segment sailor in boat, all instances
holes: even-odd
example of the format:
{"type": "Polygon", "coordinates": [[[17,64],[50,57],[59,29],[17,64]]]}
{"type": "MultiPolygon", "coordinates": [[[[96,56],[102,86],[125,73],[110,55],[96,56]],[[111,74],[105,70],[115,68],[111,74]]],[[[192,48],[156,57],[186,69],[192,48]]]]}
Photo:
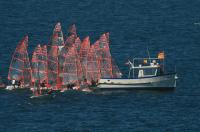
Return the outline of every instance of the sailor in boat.
{"type": "Polygon", "coordinates": [[[76,88],[76,84],[71,82],[72,83],[68,83],[66,86],[66,88],[62,88],[61,92],[65,92],[67,90],[76,90],[75,86],[76,88]]]}
{"type": "Polygon", "coordinates": [[[75,90],[79,90],[80,88],[79,83],[77,82],[75,82],[71,84],[72,89],[75,90]]]}
{"type": "Polygon", "coordinates": [[[80,86],[81,91],[90,92],[92,91],[88,82],[86,78],[85,78],[83,82],[82,83],[81,88],[80,86]]]}
{"type": "Polygon", "coordinates": [[[97,86],[97,82],[93,79],[92,78],[90,87],[96,87],[97,86]]]}
{"type": "Polygon", "coordinates": [[[11,81],[11,83],[14,89],[17,87],[18,87],[18,81],[14,79],[11,81]]]}
{"type": "Polygon", "coordinates": [[[71,83],[67,84],[67,88],[68,90],[72,90],[73,89],[73,85],[74,84],[71,83]]]}
{"type": "Polygon", "coordinates": [[[80,90],[80,88],[81,80],[78,80],[74,82],[72,86],[72,89],[75,90],[80,90]]]}
{"type": "Polygon", "coordinates": [[[46,93],[48,94],[52,94],[53,93],[53,89],[51,89],[46,93]]]}
{"type": "Polygon", "coordinates": [[[20,87],[22,86],[21,80],[20,80],[17,82],[17,86],[20,87]]]}
{"type": "Polygon", "coordinates": [[[82,81],[81,88],[84,89],[82,88],[87,88],[89,85],[86,78],[82,81]]]}
{"type": "Polygon", "coordinates": [[[40,85],[42,88],[43,89],[47,88],[46,87],[46,81],[44,80],[40,85]]]}

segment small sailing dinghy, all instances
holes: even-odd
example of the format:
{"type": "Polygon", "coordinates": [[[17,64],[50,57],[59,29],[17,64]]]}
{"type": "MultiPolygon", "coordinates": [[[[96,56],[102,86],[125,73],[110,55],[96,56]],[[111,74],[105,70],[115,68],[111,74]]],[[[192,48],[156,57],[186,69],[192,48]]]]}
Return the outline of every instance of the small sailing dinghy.
{"type": "Polygon", "coordinates": [[[19,43],[17,46],[15,51],[12,57],[12,58],[9,69],[8,78],[12,83],[12,85],[9,85],[5,88],[8,90],[19,89],[24,88],[28,88],[30,86],[31,82],[31,69],[28,54],[27,50],[28,46],[28,36],[25,36],[19,43]]]}
{"type": "Polygon", "coordinates": [[[175,88],[176,86],[176,81],[178,78],[176,73],[165,73],[164,70],[164,52],[160,52],[157,58],[134,58],[132,63],[129,60],[127,64],[130,66],[129,74],[128,78],[123,79],[121,78],[108,78],[100,79],[97,86],[97,89],[112,90],[127,90],[125,89],[133,90],[137,89],[138,90],[171,90],[175,88]],[[132,73],[132,77],[131,79],[131,75],[132,73]]]}
{"type": "Polygon", "coordinates": [[[32,98],[36,98],[46,96],[50,94],[48,90],[47,92],[46,84],[48,83],[46,83],[48,79],[47,74],[47,57],[46,46],[42,47],[39,44],[35,49],[32,56],[32,81],[33,87],[31,89],[33,92],[33,96],[29,97],[32,98]]]}

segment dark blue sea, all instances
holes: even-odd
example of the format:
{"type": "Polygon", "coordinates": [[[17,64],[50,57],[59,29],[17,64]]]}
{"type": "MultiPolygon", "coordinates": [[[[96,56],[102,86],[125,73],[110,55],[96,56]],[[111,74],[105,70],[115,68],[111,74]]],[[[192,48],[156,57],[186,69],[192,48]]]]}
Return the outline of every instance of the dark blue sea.
{"type": "Polygon", "coordinates": [[[38,44],[48,44],[54,27],[57,22],[61,22],[63,33],[67,34],[68,27],[75,22],[77,28],[77,32],[81,39],[89,35],[92,43],[99,38],[100,35],[106,32],[110,32],[110,45],[113,58],[116,60],[125,77],[127,76],[128,68],[125,64],[126,61],[134,57],[147,57],[146,49],[148,48],[151,56],[154,57],[160,51],[164,50],[166,57],[166,71],[177,71],[179,78],[177,84],[177,88],[173,91],[164,92],[148,91],[127,91],[91,93],[69,92],[62,94],[56,94],[51,97],[39,99],[30,99],[31,91],[10,91],[0,90],[0,132],[41,132],[99,132],[103,131],[110,132],[134,132],[144,132],[148,131],[153,132],[173,132],[192,131],[196,132],[200,131],[200,0],[56,0],[52,1],[46,0],[0,0],[0,75],[7,84],[7,76],[9,64],[13,53],[18,42],[27,34],[29,35],[29,53],[31,54],[34,48],[38,44]]]}

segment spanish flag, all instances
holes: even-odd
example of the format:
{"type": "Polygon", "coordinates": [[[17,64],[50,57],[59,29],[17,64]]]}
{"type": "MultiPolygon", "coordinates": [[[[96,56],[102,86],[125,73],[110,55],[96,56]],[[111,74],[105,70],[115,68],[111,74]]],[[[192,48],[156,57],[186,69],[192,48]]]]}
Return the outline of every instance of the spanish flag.
{"type": "Polygon", "coordinates": [[[164,60],[163,59],[165,58],[164,51],[162,51],[158,53],[158,59],[164,60]]]}

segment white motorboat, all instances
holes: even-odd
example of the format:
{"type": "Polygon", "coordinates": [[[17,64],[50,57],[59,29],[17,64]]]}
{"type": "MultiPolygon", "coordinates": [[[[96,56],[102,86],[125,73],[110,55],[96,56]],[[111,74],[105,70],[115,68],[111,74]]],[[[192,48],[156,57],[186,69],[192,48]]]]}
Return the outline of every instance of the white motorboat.
{"type": "Polygon", "coordinates": [[[108,78],[100,79],[97,86],[97,89],[104,89],[109,90],[120,89],[120,90],[124,89],[151,90],[167,90],[174,89],[176,86],[176,81],[178,78],[176,73],[164,73],[164,56],[163,58],[157,57],[159,58],[134,58],[132,63],[129,60],[128,65],[130,66],[128,78],[123,79],[121,78],[108,78]],[[141,62],[142,59],[143,63],[139,63],[137,62],[139,61],[141,62]],[[132,73],[132,78],[131,76],[132,73]],[[144,63],[145,61],[145,65],[144,63]]]}

